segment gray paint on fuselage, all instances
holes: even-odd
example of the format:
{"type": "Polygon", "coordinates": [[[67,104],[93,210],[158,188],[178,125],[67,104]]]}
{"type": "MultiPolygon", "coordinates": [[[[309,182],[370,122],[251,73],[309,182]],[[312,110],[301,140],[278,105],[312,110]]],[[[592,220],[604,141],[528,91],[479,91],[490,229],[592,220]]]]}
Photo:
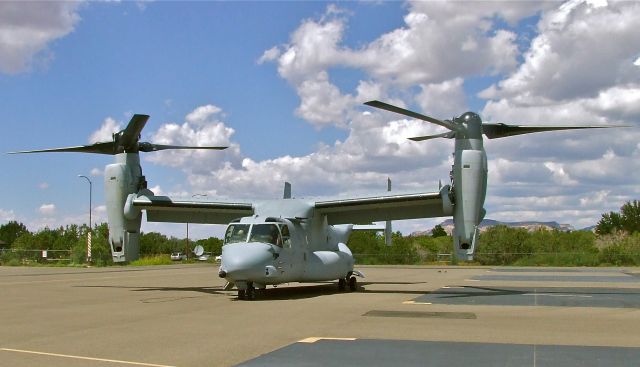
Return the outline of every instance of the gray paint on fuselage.
{"type": "Polygon", "coordinates": [[[220,270],[227,273],[227,280],[235,283],[239,289],[245,289],[248,281],[260,286],[289,282],[302,281],[334,280],[338,278],[345,278],[353,269],[354,259],[346,244],[353,225],[341,225],[331,226],[327,224],[326,215],[320,215],[314,208],[314,202],[302,199],[289,199],[287,200],[265,200],[254,203],[254,215],[241,218],[235,223],[245,224],[283,223],[288,226],[290,233],[290,247],[285,244],[281,247],[273,244],[249,243],[223,245],[220,270]],[[239,272],[240,275],[235,274],[232,267],[241,268],[236,259],[242,251],[243,245],[246,250],[243,256],[247,262],[247,268],[252,267],[254,271],[239,272]],[[265,250],[275,254],[272,259],[264,255],[265,250]],[[275,275],[270,271],[274,269],[278,271],[275,275]]]}

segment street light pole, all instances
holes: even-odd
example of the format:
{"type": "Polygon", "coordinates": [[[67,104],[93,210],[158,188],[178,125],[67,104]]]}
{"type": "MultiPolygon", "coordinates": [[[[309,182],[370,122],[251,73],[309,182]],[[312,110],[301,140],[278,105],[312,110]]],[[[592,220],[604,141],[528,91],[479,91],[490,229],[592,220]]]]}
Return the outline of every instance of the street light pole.
{"type": "Polygon", "coordinates": [[[87,237],[87,255],[86,259],[87,263],[91,263],[91,244],[92,222],[92,182],[87,176],[83,175],[78,175],[79,178],[83,178],[86,179],[89,184],[89,229],[87,237]]]}

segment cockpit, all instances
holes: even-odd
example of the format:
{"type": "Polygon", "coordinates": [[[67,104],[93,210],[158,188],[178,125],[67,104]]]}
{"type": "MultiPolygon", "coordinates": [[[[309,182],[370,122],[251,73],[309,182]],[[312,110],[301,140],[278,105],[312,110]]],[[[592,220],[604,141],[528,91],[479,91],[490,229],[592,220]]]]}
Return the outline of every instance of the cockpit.
{"type": "Polygon", "coordinates": [[[258,223],[254,224],[238,223],[232,223],[227,228],[224,239],[224,244],[257,242],[264,243],[269,243],[281,247],[285,246],[290,247],[290,233],[287,224],[283,223],[258,223]]]}

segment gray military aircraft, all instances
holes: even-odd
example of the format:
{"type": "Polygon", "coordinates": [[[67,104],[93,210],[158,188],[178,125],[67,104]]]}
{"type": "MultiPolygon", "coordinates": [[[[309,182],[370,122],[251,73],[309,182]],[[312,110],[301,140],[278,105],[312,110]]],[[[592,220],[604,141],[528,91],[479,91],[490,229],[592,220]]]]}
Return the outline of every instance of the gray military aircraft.
{"type": "Polygon", "coordinates": [[[245,201],[241,200],[175,199],[165,196],[157,196],[147,188],[147,182],[140,165],[139,153],[171,149],[223,149],[227,147],[205,147],[162,145],[139,141],[141,132],[149,117],[135,114],[125,129],[113,135],[112,141],[82,146],[15,152],[11,153],[64,152],[79,152],[115,155],[115,163],[107,165],[104,174],[109,232],[109,241],[114,262],[132,261],[139,257],[139,244],[142,210],[146,212],[148,222],[161,222],[226,224],[219,276],[227,280],[227,291],[237,287],[239,299],[255,299],[257,289],[289,282],[338,281],[339,290],[357,290],[356,276],[364,276],[354,268],[354,258],[346,244],[355,225],[381,221],[453,216],[454,222],[453,240],[457,256],[462,259],[472,259],[478,238],[478,225],[485,215],[484,205],[487,182],[487,161],[482,134],[491,139],[544,131],[593,128],[605,128],[614,126],[525,126],[483,123],[477,114],[469,112],[451,120],[440,120],[378,101],[371,101],[364,104],[439,125],[450,131],[441,134],[409,138],[414,141],[442,138],[455,139],[454,160],[450,183],[433,192],[394,194],[344,199],[316,200],[292,198],[290,185],[285,185],[283,199],[245,201]]]}

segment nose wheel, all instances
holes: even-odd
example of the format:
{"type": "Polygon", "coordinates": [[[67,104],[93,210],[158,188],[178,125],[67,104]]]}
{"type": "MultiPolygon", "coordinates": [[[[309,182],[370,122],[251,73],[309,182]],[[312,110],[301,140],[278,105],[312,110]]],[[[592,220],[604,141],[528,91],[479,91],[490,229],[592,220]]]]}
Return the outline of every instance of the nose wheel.
{"type": "Polygon", "coordinates": [[[348,281],[349,289],[351,291],[356,291],[357,289],[357,281],[355,276],[351,276],[348,281]]]}
{"type": "Polygon", "coordinates": [[[348,284],[349,290],[350,291],[356,291],[357,289],[357,280],[355,276],[349,276],[346,278],[342,278],[338,279],[338,287],[339,291],[345,291],[348,284]]]}
{"type": "Polygon", "coordinates": [[[246,289],[239,289],[238,292],[238,299],[241,300],[255,300],[256,296],[256,289],[253,284],[254,283],[248,283],[246,289]]]}

